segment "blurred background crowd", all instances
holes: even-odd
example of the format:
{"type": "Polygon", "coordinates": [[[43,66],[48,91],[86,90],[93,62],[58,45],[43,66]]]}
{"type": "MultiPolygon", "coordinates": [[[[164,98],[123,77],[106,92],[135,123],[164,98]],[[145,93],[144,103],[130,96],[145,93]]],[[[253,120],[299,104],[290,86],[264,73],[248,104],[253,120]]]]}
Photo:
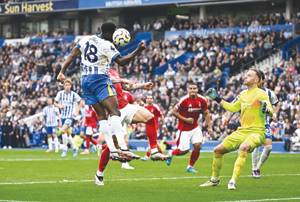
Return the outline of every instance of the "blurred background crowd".
{"type": "MultiPolygon", "coordinates": [[[[282,32],[261,32],[240,34],[212,35],[205,37],[191,36],[185,39],[181,37],[175,40],[166,40],[152,41],[146,50],[137,58],[125,67],[118,67],[122,76],[138,82],[152,81],[156,85],[151,92],[139,91],[133,92],[137,103],[145,102],[145,96],[150,93],[154,96],[155,103],[159,105],[165,117],[166,131],[161,129],[159,139],[175,136],[177,120],[171,114],[171,109],[187,91],[187,81],[192,80],[198,84],[200,94],[204,94],[205,90],[211,87],[217,88],[222,96],[229,101],[233,100],[242,89],[242,78],[243,70],[248,68],[267,57],[269,53],[277,53],[282,44],[291,39],[292,35],[282,32]],[[176,64],[174,69],[170,67],[163,75],[156,75],[156,69],[167,62],[186,52],[193,53],[192,57],[183,64],[176,64]],[[227,77],[222,76],[224,72],[228,73],[227,77]]],[[[56,41],[51,43],[4,45],[0,52],[0,134],[2,138],[2,147],[8,148],[13,147],[28,147],[39,144],[39,140],[43,138],[44,133],[42,120],[38,119],[28,126],[23,119],[41,112],[46,103],[48,97],[54,97],[61,87],[56,81],[57,74],[65,57],[71,50],[74,44],[56,41]]],[[[265,70],[266,79],[265,86],[273,90],[279,99],[279,107],[278,120],[272,121],[271,127],[274,140],[285,140],[288,144],[292,136],[300,135],[300,56],[295,50],[288,60],[283,60],[265,70]]],[[[208,18],[206,21],[194,22],[186,20],[157,21],[150,25],[142,25],[137,22],[132,27],[133,32],[145,30],[173,30],[228,27],[237,26],[250,26],[295,23],[297,16],[293,16],[292,20],[286,20],[283,15],[272,15],[247,17],[247,19],[235,19],[227,17],[208,18]]],[[[209,106],[212,117],[215,135],[212,139],[218,139],[222,138],[238,126],[237,118],[232,118],[226,126],[221,124],[224,111],[215,102],[210,102],[209,106]]],[[[74,84],[73,90],[80,94],[79,67],[80,59],[78,58],[72,65],[67,73],[72,76],[74,84]]],[[[139,125],[128,126],[128,131],[131,139],[146,139],[144,125],[139,125]]],[[[49,33],[44,36],[57,35],[57,33],[49,33]]],[[[203,129],[205,134],[206,129],[204,124],[203,129]]],[[[75,127],[79,127],[78,122],[75,127]]]]}

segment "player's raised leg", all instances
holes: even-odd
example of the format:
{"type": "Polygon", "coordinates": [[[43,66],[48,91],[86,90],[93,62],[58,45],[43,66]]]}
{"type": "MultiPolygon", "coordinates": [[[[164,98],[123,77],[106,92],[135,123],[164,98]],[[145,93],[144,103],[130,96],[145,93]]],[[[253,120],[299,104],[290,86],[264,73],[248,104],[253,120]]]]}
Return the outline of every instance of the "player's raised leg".
{"type": "Polygon", "coordinates": [[[124,154],[131,158],[135,159],[139,159],[140,157],[137,155],[129,151],[125,141],[125,136],[124,132],[120,115],[122,115],[121,114],[118,108],[118,104],[117,100],[115,96],[111,96],[101,102],[101,105],[103,105],[110,115],[109,119],[108,120],[111,127],[111,131],[113,135],[115,135],[116,138],[121,150],[122,150],[124,154]]]}

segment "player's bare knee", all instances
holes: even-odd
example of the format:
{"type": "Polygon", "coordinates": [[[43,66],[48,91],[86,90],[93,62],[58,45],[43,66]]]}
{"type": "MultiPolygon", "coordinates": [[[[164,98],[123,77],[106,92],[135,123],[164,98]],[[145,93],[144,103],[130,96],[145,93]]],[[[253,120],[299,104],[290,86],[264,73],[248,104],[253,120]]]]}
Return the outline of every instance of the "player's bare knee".
{"type": "Polygon", "coordinates": [[[217,147],[214,148],[214,154],[217,155],[223,155],[224,153],[223,149],[222,148],[217,146],[217,147]]]}
{"type": "Polygon", "coordinates": [[[201,144],[199,143],[192,145],[194,146],[194,150],[198,150],[198,152],[201,148],[201,144]]]}
{"type": "Polygon", "coordinates": [[[246,144],[242,144],[239,149],[241,151],[246,152],[250,151],[250,145],[246,144]]]}

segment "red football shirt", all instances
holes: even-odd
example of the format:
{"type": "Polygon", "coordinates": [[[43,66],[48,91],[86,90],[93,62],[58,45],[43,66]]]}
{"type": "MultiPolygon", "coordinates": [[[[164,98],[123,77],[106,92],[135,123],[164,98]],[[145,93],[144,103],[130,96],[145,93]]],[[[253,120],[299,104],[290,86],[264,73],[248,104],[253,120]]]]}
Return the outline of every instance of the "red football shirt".
{"type": "Polygon", "coordinates": [[[154,116],[154,118],[153,118],[147,122],[146,127],[151,125],[152,126],[156,126],[154,127],[158,128],[158,120],[162,115],[162,114],[159,108],[156,104],[152,104],[154,105],[145,105],[144,107],[151,112],[154,116]]]}
{"type": "Polygon", "coordinates": [[[90,105],[85,111],[84,126],[89,127],[96,128],[97,126],[98,118],[96,113],[90,105]]]}
{"type": "Polygon", "coordinates": [[[130,104],[134,104],[134,96],[128,91],[123,90],[123,97],[126,101],[127,100],[128,103],[130,104]]]}
{"type": "Polygon", "coordinates": [[[188,131],[192,130],[198,126],[198,122],[201,111],[206,111],[208,108],[207,99],[200,95],[198,95],[194,98],[192,98],[187,95],[183,97],[176,106],[179,112],[179,114],[186,118],[193,118],[194,120],[193,124],[189,124],[179,119],[178,128],[179,130],[184,131],[188,131]]]}
{"type": "MultiPolygon", "coordinates": [[[[115,83],[114,86],[116,91],[118,103],[118,108],[121,109],[123,108],[129,103],[125,98],[123,94],[124,94],[124,92],[122,88],[122,84],[120,83],[115,83]]],[[[110,77],[119,78],[120,78],[119,74],[116,70],[112,69],[110,69],[109,72],[110,77]]]]}

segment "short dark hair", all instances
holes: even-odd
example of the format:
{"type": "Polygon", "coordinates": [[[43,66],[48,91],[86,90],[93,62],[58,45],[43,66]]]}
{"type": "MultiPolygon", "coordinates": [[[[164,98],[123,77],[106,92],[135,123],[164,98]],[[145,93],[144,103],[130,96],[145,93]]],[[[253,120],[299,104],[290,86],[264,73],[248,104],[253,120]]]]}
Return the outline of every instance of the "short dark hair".
{"type": "Polygon", "coordinates": [[[264,81],[265,80],[265,76],[263,71],[259,70],[258,71],[260,75],[261,80],[264,81]]]}
{"type": "Polygon", "coordinates": [[[193,85],[197,86],[198,88],[197,82],[196,84],[193,80],[189,80],[191,81],[188,81],[188,86],[193,85]]]}
{"type": "Polygon", "coordinates": [[[103,23],[101,26],[101,32],[104,33],[113,33],[115,31],[116,27],[116,25],[114,23],[108,22],[107,23],[103,23]]]}

